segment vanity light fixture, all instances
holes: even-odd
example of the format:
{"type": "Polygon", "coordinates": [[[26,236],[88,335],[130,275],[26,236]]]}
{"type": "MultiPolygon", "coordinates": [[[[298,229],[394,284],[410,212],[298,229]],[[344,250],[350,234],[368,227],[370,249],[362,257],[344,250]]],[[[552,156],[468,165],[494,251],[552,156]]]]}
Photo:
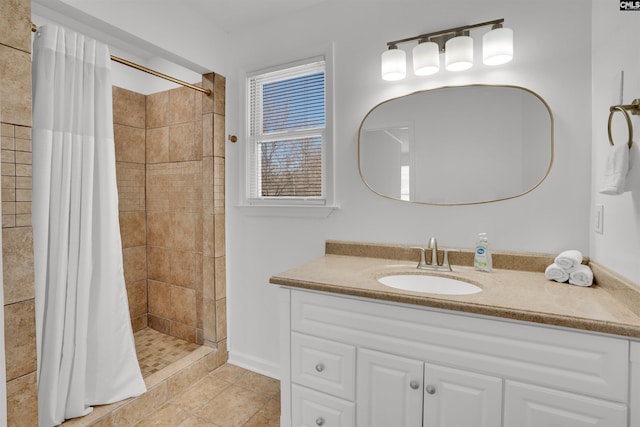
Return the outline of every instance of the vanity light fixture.
{"type": "Polygon", "coordinates": [[[445,68],[450,71],[463,71],[473,66],[473,39],[470,35],[470,31],[482,27],[491,26],[491,30],[484,34],[482,39],[483,63],[490,66],[505,64],[513,59],[513,30],[503,27],[504,19],[490,21],[428,33],[387,43],[388,49],[382,54],[381,73],[384,80],[393,81],[403,79],[406,75],[406,55],[404,51],[398,48],[399,44],[418,41],[418,43],[412,50],[414,74],[420,76],[432,75],[440,70],[440,54],[445,53],[445,68]]]}

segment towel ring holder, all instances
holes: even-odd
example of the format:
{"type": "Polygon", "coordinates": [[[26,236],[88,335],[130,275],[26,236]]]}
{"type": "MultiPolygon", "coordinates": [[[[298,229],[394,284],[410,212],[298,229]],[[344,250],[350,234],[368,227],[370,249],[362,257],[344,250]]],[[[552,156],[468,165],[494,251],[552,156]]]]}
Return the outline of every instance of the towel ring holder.
{"type": "Polygon", "coordinates": [[[633,143],[633,126],[629,115],[628,110],[634,115],[640,115],[640,99],[636,99],[629,105],[616,105],[610,107],[610,112],[608,122],[608,134],[610,145],[613,146],[615,145],[613,141],[611,127],[613,117],[616,111],[622,112],[624,116],[627,123],[629,139],[628,140],[628,147],[631,148],[633,143]]]}

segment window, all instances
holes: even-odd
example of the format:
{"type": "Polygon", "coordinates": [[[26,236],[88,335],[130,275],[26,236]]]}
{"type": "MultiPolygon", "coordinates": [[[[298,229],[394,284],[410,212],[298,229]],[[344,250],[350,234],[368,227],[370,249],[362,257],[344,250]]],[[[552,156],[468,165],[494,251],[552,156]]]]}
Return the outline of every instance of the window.
{"type": "Polygon", "coordinates": [[[286,203],[301,204],[324,204],[326,200],[326,130],[325,61],[317,59],[306,63],[250,76],[247,82],[248,106],[247,189],[247,200],[252,204],[286,203]]]}

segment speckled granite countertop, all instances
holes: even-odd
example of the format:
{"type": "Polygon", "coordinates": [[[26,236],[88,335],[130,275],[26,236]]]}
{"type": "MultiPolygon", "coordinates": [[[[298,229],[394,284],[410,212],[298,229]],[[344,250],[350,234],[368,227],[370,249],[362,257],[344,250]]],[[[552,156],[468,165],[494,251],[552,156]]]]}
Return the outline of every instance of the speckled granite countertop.
{"type": "Polygon", "coordinates": [[[601,266],[585,259],[594,272],[595,284],[590,287],[582,287],[546,280],[543,269],[553,261],[554,255],[542,254],[494,253],[494,269],[491,273],[479,272],[470,267],[473,254],[468,249],[449,253],[454,272],[430,272],[417,270],[417,251],[398,245],[383,245],[333,241],[327,241],[325,256],[271,277],[270,283],[280,285],[369,298],[500,317],[625,336],[640,339],[640,288],[601,266]],[[393,289],[380,284],[376,279],[383,276],[403,273],[438,275],[455,278],[475,284],[483,289],[482,293],[467,295],[436,295],[393,289]]]}

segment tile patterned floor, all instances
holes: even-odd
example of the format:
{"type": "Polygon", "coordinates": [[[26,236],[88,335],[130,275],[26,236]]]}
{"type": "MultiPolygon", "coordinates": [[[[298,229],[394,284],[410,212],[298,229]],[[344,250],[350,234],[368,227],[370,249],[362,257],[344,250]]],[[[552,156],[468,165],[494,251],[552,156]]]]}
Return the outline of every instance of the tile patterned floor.
{"type": "Polygon", "coordinates": [[[236,427],[279,427],[280,403],[279,381],[229,364],[225,364],[197,382],[183,393],[170,401],[157,411],[134,425],[138,427],[236,427]]]}
{"type": "Polygon", "coordinates": [[[147,377],[165,367],[189,354],[200,346],[194,343],[190,343],[181,339],[160,333],[150,328],[146,328],[134,333],[137,355],[140,367],[143,377],[147,377]]]}

